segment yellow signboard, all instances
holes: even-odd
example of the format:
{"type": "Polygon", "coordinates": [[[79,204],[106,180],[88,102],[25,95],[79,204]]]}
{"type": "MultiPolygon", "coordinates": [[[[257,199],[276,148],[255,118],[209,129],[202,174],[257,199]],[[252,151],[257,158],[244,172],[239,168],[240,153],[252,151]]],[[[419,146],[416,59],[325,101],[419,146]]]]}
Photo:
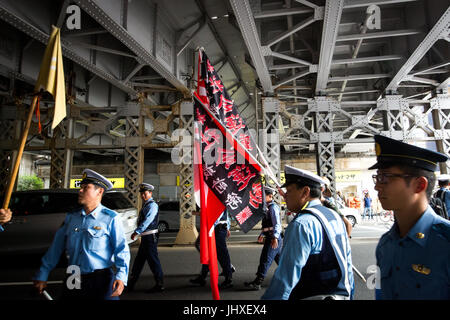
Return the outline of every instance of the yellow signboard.
{"type": "Polygon", "coordinates": [[[335,172],[336,182],[357,182],[361,181],[361,171],[345,171],[341,172],[335,172]]]}
{"type": "MultiPolygon", "coordinates": [[[[108,178],[108,179],[113,185],[113,187],[114,189],[123,188],[125,187],[125,178],[108,178]]],[[[70,182],[70,188],[80,188],[80,183],[82,179],[81,178],[79,179],[71,179],[70,182]]]]}

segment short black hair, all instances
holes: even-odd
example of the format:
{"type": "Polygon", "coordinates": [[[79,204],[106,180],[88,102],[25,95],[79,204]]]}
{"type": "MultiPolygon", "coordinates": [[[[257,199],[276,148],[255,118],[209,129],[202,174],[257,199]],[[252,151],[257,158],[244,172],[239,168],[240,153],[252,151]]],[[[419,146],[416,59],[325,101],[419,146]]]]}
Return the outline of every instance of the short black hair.
{"type": "Polygon", "coordinates": [[[299,181],[295,181],[291,183],[288,185],[295,184],[297,188],[298,189],[302,188],[306,186],[310,188],[310,197],[313,198],[320,198],[322,194],[322,191],[320,186],[312,186],[308,184],[303,183],[299,181]]]}
{"type": "Polygon", "coordinates": [[[448,185],[449,185],[450,181],[450,180],[440,180],[438,181],[439,187],[444,187],[448,185]]]}

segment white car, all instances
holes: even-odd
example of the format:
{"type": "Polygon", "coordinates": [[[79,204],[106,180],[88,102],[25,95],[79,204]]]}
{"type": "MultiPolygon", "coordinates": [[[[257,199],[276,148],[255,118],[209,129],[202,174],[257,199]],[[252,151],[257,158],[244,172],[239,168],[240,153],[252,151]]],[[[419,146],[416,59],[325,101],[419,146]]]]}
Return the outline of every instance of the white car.
{"type": "MultiPolygon", "coordinates": [[[[68,212],[69,212],[80,206],[78,203],[78,190],[74,189],[42,189],[44,190],[21,191],[13,193],[10,202],[10,207],[13,212],[12,220],[5,227],[6,231],[0,233],[0,254],[21,253],[34,253],[41,254],[45,253],[52,242],[55,234],[63,222],[68,212]]],[[[138,215],[137,210],[131,206],[125,196],[125,191],[112,190],[105,193],[102,199],[102,204],[111,209],[116,211],[121,220],[126,238],[128,243],[132,243],[131,236],[136,227],[138,215]]]]}
{"type": "MultiPolygon", "coordinates": [[[[361,222],[362,218],[361,219],[361,215],[357,209],[351,208],[345,206],[341,203],[337,201],[337,206],[340,212],[349,220],[353,227],[357,224],[361,222]]],[[[285,215],[286,219],[286,223],[290,223],[294,218],[296,214],[287,210],[285,215]]]]}
{"type": "Polygon", "coordinates": [[[357,224],[361,223],[362,217],[361,219],[361,215],[357,209],[353,208],[346,207],[345,205],[340,202],[336,202],[336,204],[340,212],[349,220],[353,227],[357,224]]]}

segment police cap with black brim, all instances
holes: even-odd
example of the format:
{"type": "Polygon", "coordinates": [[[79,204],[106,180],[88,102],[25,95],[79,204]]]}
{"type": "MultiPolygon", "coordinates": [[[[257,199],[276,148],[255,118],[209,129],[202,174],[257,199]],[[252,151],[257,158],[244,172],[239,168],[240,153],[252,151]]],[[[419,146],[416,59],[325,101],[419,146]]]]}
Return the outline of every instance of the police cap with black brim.
{"type": "Polygon", "coordinates": [[[139,192],[143,192],[148,191],[152,192],[154,190],[154,186],[150,184],[146,183],[141,183],[139,186],[139,192]]]}
{"type": "Polygon", "coordinates": [[[439,162],[444,162],[448,160],[447,156],[441,153],[419,147],[380,135],[374,135],[375,143],[375,148],[377,159],[377,163],[370,167],[369,170],[386,168],[395,165],[404,165],[418,168],[433,172],[437,170],[439,162]]]}
{"type": "Polygon", "coordinates": [[[80,183],[81,185],[90,183],[101,187],[107,191],[113,188],[113,184],[105,177],[98,173],[90,169],[85,169],[83,172],[82,180],[80,183]]]}
{"type": "Polygon", "coordinates": [[[316,188],[320,188],[325,182],[317,175],[313,173],[306,170],[300,169],[286,165],[285,166],[285,176],[286,182],[280,187],[286,187],[293,183],[299,183],[300,185],[312,187],[316,188]]]}

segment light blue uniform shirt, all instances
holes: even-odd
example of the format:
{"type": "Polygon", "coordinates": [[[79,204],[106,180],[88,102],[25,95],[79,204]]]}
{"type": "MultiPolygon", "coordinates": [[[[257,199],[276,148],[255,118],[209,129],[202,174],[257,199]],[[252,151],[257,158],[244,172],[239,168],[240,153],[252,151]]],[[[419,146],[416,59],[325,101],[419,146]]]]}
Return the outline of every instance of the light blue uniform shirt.
{"type": "Polygon", "coordinates": [[[158,204],[152,200],[154,199],[152,198],[151,198],[145,202],[142,210],[144,210],[143,215],[144,213],[144,218],[142,222],[140,223],[135,231],[138,235],[144,232],[154,220],[158,212],[158,204]]]}
{"type": "MultiPolygon", "coordinates": [[[[293,290],[300,281],[302,269],[305,265],[310,255],[320,253],[323,245],[323,231],[321,223],[317,218],[310,214],[303,214],[291,222],[286,229],[280,261],[269,286],[261,299],[266,300],[287,300],[293,290]]],[[[346,253],[349,270],[352,270],[350,247],[346,253]]],[[[316,206],[321,204],[320,200],[316,199],[308,203],[307,208],[316,206]]]]}
{"type": "Polygon", "coordinates": [[[113,264],[117,267],[116,279],[127,283],[130,258],[130,253],[121,222],[116,212],[107,208],[100,204],[94,211],[87,215],[83,209],[68,213],[63,224],[57,232],[49,249],[42,259],[42,265],[33,280],[47,281],[49,273],[57,264],[64,249],[68,257],[69,265],[76,265],[80,267],[81,274],[90,273],[98,269],[110,268],[113,264]]]}
{"type": "Polygon", "coordinates": [[[0,224],[0,232],[3,232],[4,230],[4,229],[0,224]]]}
{"type": "MultiPolygon", "coordinates": [[[[280,215],[280,208],[277,204],[272,201],[273,202],[267,203],[268,208],[269,207],[268,211],[268,215],[269,215],[272,222],[273,228],[273,237],[279,239],[281,234],[282,229],[280,215]]],[[[264,231],[260,234],[263,235],[264,231]]]]}
{"type": "Polygon", "coordinates": [[[376,250],[377,264],[380,268],[381,288],[376,290],[376,299],[450,299],[450,222],[436,215],[430,206],[404,238],[400,238],[396,222],[393,227],[381,237],[376,250]]]}
{"type": "Polygon", "coordinates": [[[226,218],[227,230],[230,230],[230,225],[231,227],[229,216],[227,213],[226,209],[222,214],[220,217],[219,215],[219,217],[214,224],[214,228],[215,227],[220,223],[221,223],[223,216],[226,215],[226,218]]]}

